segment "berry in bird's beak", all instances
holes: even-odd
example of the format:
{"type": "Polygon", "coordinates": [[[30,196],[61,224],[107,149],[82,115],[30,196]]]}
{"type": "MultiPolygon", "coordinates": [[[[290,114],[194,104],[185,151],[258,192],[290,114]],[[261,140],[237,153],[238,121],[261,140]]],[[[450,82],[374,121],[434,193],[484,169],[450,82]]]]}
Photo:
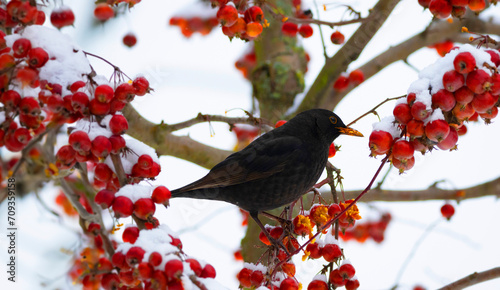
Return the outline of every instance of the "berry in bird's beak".
{"type": "Polygon", "coordinates": [[[347,127],[337,127],[336,129],[342,134],[347,135],[363,137],[363,134],[360,132],[354,129],[347,127]]]}

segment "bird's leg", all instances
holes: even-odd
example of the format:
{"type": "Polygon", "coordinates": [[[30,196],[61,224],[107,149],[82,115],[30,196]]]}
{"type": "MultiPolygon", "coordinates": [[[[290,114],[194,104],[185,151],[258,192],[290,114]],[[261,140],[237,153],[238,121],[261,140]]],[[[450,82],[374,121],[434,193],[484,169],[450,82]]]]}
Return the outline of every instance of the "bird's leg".
{"type": "MultiPolygon", "coordinates": [[[[259,219],[258,216],[258,212],[256,211],[250,211],[249,213],[250,215],[261,229],[262,231],[270,242],[272,244],[276,247],[278,248],[282,248],[289,257],[290,255],[290,254],[288,250],[280,240],[277,240],[273,238],[265,227],[259,219]]],[[[278,217],[268,214],[271,216],[278,218],[278,217]]]]}
{"type": "Polygon", "coordinates": [[[277,221],[282,225],[289,225],[291,223],[290,220],[277,216],[274,215],[263,211],[260,213],[264,216],[277,221]]]}

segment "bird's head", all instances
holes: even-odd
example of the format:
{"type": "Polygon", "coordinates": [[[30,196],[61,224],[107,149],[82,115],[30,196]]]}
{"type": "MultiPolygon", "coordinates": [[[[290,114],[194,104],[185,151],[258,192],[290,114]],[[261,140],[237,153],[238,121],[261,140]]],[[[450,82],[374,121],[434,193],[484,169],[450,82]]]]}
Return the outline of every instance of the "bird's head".
{"type": "Polygon", "coordinates": [[[358,131],[354,129],[347,127],[343,122],[336,114],[331,111],[323,109],[312,109],[301,113],[295,116],[310,124],[308,126],[314,126],[318,132],[321,139],[325,140],[325,142],[330,143],[336,138],[341,135],[347,135],[363,137],[363,135],[358,131]]]}

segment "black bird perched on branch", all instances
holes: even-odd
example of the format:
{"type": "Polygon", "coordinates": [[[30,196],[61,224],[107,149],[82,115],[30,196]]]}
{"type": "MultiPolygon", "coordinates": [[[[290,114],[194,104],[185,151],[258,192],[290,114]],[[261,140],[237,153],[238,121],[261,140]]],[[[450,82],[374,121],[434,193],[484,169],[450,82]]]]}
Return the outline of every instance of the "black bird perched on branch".
{"type": "Polygon", "coordinates": [[[206,176],[188,185],[172,191],[172,197],[183,197],[225,201],[236,205],[249,212],[271,242],[271,238],[258,218],[258,213],[292,203],[312,188],[319,178],[325,167],[328,157],[329,145],[341,134],[357,136],[364,136],[359,132],[345,126],[341,119],[331,111],[323,109],[312,109],[299,114],[283,125],[259,137],[242,150],[229,156],[225,160],[214,166],[206,176]]]}

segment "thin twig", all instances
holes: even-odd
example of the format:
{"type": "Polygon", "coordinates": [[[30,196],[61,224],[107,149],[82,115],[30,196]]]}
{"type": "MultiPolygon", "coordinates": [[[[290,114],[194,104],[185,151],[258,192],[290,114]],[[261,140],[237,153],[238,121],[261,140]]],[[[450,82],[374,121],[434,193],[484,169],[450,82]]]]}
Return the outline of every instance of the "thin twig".
{"type": "MultiPolygon", "coordinates": [[[[323,53],[325,58],[325,62],[328,58],[327,52],[326,50],[326,46],[323,33],[322,30],[322,28],[320,24],[318,24],[318,28],[320,33],[321,43],[322,41],[323,53]]],[[[316,2],[316,0],[314,0],[314,6],[315,6],[318,19],[319,21],[319,14],[320,14],[318,6],[316,2]]]]}
{"type": "Polygon", "coordinates": [[[407,267],[417,252],[419,246],[422,244],[425,239],[432,231],[432,230],[444,219],[440,218],[427,227],[426,229],[415,243],[412,248],[410,252],[400,268],[399,269],[394,286],[390,289],[396,289],[407,267]]]}
{"type": "Polygon", "coordinates": [[[475,272],[463,278],[445,286],[437,290],[456,290],[463,289],[467,287],[471,286],[490,280],[500,278],[500,267],[496,267],[482,272],[475,272]]]}
{"type": "Polygon", "coordinates": [[[214,121],[219,122],[223,122],[228,123],[231,127],[235,124],[247,124],[257,126],[261,126],[265,127],[265,131],[268,131],[272,129],[271,124],[263,120],[263,119],[250,116],[248,118],[244,117],[229,117],[217,115],[208,115],[199,113],[195,118],[171,125],[163,124],[159,126],[165,126],[166,130],[171,132],[176,131],[193,126],[193,125],[204,122],[210,122],[214,121]]]}
{"type": "MultiPolygon", "coordinates": [[[[335,184],[335,180],[333,176],[334,171],[338,174],[335,167],[328,161],[326,166],[327,176],[328,180],[329,178],[329,183],[331,190],[333,201],[336,204],[338,204],[338,198],[335,184]]],[[[334,230],[335,239],[338,240],[339,225],[338,221],[339,220],[335,221],[334,230]]]]}
{"type": "Polygon", "coordinates": [[[356,119],[347,125],[348,127],[355,123],[366,116],[373,113],[374,114],[376,114],[376,109],[377,109],[381,106],[387,102],[394,100],[396,100],[407,96],[405,95],[397,97],[389,98],[388,98],[377,105],[373,108],[356,119]]]}

